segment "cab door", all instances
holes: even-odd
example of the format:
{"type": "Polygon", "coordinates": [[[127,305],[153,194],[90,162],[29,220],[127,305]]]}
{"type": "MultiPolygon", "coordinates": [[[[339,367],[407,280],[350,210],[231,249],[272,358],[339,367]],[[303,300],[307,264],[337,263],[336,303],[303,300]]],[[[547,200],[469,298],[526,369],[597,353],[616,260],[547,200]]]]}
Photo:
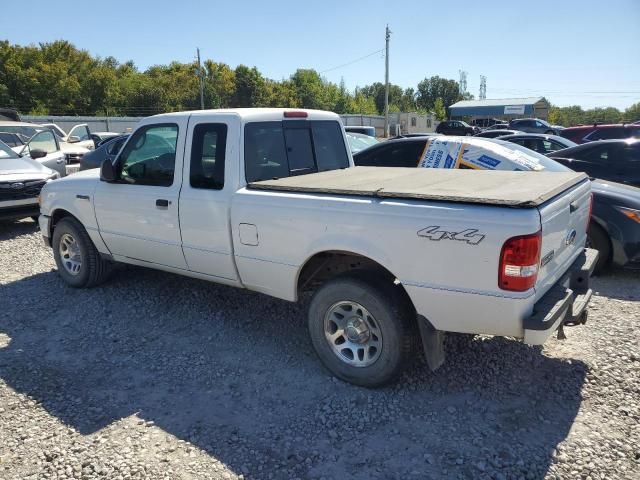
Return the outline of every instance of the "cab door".
{"type": "Polygon", "coordinates": [[[43,157],[37,158],[37,161],[47,167],[59,173],[62,178],[66,175],[65,157],[59,146],[59,144],[55,135],[52,130],[47,129],[37,133],[28,141],[26,148],[29,154],[34,150],[42,150],[47,154],[43,157]]]}
{"type": "Polygon", "coordinates": [[[69,143],[81,146],[90,150],[95,150],[95,143],[91,137],[90,131],[87,124],[80,124],[73,127],[70,131],[67,137],[69,143]],[[71,141],[72,137],[74,141],[71,141]]]}
{"type": "Polygon", "coordinates": [[[183,252],[189,270],[237,282],[237,274],[234,262],[230,224],[230,201],[238,182],[238,166],[236,162],[239,157],[239,144],[228,139],[240,139],[240,127],[236,117],[230,116],[216,115],[215,122],[194,114],[191,119],[185,154],[185,166],[183,176],[183,184],[179,201],[183,252]]]}
{"type": "Polygon", "coordinates": [[[181,269],[187,268],[182,250],[178,214],[178,201],[182,178],[183,153],[188,122],[188,116],[174,117],[165,123],[150,124],[139,127],[124,146],[116,161],[116,167],[120,178],[114,182],[101,181],[96,188],[94,198],[96,218],[102,238],[113,255],[181,269]]]}

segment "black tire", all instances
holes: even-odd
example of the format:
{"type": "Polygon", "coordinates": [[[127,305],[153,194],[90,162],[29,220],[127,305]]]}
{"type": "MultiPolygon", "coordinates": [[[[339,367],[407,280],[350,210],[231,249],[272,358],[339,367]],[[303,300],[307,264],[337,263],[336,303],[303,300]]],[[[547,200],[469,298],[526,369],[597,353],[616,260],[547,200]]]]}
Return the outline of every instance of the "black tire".
{"type": "Polygon", "coordinates": [[[416,335],[415,316],[411,307],[399,292],[399,288],[391,283],[386,283],[371,274],[366,275],[345,274],[326,283],[316,291],[310,303],[308,315],[308,325],[312,343],[317,354],[326,368],[337,377],[347,382],[364,387],[376,387],[388,383],[400,374],[411,357],[416,343],[416,335]],[[325,317],[336,304],[343,301],[356,302],[370,312],[382,337],[382,346],[375,361],[368,366],[354,366],[340,358],[325,335],[325,317]]]}
{"type": "Polygon", "coordinates": [[[89,288],[97,285],[106,280],[111,271],[111,263],[103,259],[100,255],[83,226],[74,217],[65,217],[57,223],[53,232],[52,243],[55,261],[57,266],[58,272],[65,282],[69,285],[76,288],[89,288]],[[60,250],[60,245],[61,239],[65,234],[70,235],[78,244],[81,260],[81,265],[78,272],[75,274],[70,273],[64,265],[60,250]]]}
{"type": "Polygon", "coordinates": [[[598,274],[603,273],[610,264],[611,258],[611,243],[608,234],[600,226],[593,222],[591,222],[587,233],[587,247],[597,249],[600,254],[593,273],[598,274]]]}

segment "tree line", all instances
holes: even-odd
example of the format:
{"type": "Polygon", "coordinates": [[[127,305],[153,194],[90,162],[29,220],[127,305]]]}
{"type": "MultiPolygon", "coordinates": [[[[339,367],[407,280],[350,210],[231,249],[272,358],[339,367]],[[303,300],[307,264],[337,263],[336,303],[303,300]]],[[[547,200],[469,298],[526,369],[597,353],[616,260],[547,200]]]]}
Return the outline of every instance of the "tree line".
{"type": "MultiPolygon", "coordinates": [[[[0,106],[13,107],[25,114],[90,115],[149,115],[165,112],[200,108],[199,73],[203,76],[205,108],[264,107],[283,107],[323,109],[339,113],[382,114],[384,110],[384,84],[377,82],[349,92],[343,82],[337,84],[327,81],[314,69],[298,69],[289,78],[278,80],[266,78],[257,68],[239,65],[235,68],[212,60],[204,60],[200,73],[197,64],[173,62],[167,65],[155,65],[141,72],[132,62],[119,63],[114,57],[101,58],[95,57],[64,40],[28,46],[13,45],[4,40],[0,44],[0,106]]],[[[391,112],[404,111],[434,111],[438,105],[449,105],[461,99],[458,82],[436,76],[422,80],[416,89],[390,85],[389,98],[391,112]]]]}
{"type": "MultiPolygon", "coordinates": [[[[343,113],[378,115],[384,113],[385,84],[379,82],[349,91],[342,82],[338,84],[327,81],[314,69],[298,69],[289,78],[278,80],[268,79],[255,67],[240,65],[234,68],[224,63],[204,60],[200,72],[196,62],[188,63],[173,62],[167,65],[155,65],[141,72],[132,61],[121,63],[112,57],[96,57],[64,40],[36,45],[22,46],[0,40],[0,106],[13,107],[23,114],[46,115],[82,115],[143,116],[166,112],[200,108],[199,74],[203,76],[205,108],[265,107],[313,108],[343,113]]],[[[394,112],[434,112],[439,120],[446,119],[448,107],[461,99],[474,99],[469,93],[461,94],[458,81],[433,76],[420,81],[414,89],[391,84],[389,90],[389,111],[394,112]]],[[[594,120],[619,121],[638,117],[639,104],[623,112],[613,108],[583,111],[580,107],[551,108],[550,121],[568,126],[594,120]]]]}

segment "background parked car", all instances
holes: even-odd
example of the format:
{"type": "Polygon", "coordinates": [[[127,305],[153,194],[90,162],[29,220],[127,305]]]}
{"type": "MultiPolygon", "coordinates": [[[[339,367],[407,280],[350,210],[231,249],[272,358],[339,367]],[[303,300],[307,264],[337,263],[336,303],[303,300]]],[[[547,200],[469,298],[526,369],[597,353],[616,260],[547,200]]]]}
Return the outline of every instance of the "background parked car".
{"type": "Polygon", "coordinates": [[[592,142],[553,152],[548,156],[574,170],[587,173],[590,177],[607,180],[634,186],[640,188],[640,140],[601,140],[603,141],[592,142]]]}
{"type": "Polygon", "coordinates": [[[21,157],[7,145],[0,141],[0,220],[16,219],[30,217],[37,217],[39,213],[39,206],[37,200],[40,191],[46,182],[59,177],[57,173],[28,157],[21,157]]]}
{"type": "Polygon", "coordinates": [[[601,253],[595,271],[602,271],[610,265],[627,266],[634,268],[640,267],[640,189],[612,182],[595,179],[592,183],[592,191],[594,198],[592,217],[588,234],[588,246],[596,249],[601,253]]]}
{"type": "Polygon", "coordinates": [[[93,150],[95,148],[95,144],[91,136],[90,130],[87,124],[79,124],[72,127],[68,134],[60,127],[54,123],[46,123],[44,124],[39,124],[43,127],[51,128],[58,138],[61,143],[74,144],[74,145],[83,147],[89,150],[93,150]]]}
{"type": "Polygon", "coordinates": [[[594,124],[594,125],[570,127],[562,130],[560,135],[571,140],[577,144],[581,144],[598,140],[617,139],[636,138],[640,138],[640,125],[632,124],[594,124]]]}
{"type": "Polygon", "coordinates": [[[346,132],[357,133],[367,135],[375,138],[376,134],[375,127],[371,126],[346,126],[344,127],[346,132]]]}
{"type": "Polygon", "coordinates": [[[67,175],[65,154],[61,149],[60,145],[53,131],[49,129],[46,129],[38,132],[28,140],[19,153],[20,156],[30,158],[37,161],[46,167],[57,172],[61,178],[67,175]]]}
{"type": "Polygon", "coordinates": [[[436,128],[436,132],[446,135],[458,135],[462,136],[469,135],[473,135],[480,132],[480,128],[472,126],[463,121],[455,120],[447,120],[439,123],[436,128]]]}
{"type": "Polygon", "coordinates": [[[535,118],[525,118],[523,119],[514,119],[509,122],[509,128],[511,129],[518,130],[529,133],[538,133],[558,135],[560,130],[558,128],[551,125],[547,122],[543,120],[535,118]]]}
{"type": "Polygon", "coordinates": [[[7,108],[0,108],[0,120],[16,121],[19,122],[21,121],[21,117],[15,109],[7,108]]]}
{"type": "Polygon", "coordinates": [[[475,137],[486,138],[496,138],[502,136],[508,135],[519,134],[524,133],[518,130],[502,129],[494,130],[490,129],[481,132],[475,135],[475,137]]]}
{"type": "Polygon", "coordinates": [[[103,161],[106,159],[114,160],[129,136],[129,134],[125,134],[107,140],[94,150],[85,154],[83,158],[80,161],[79,171],[96,168],[99,168],[103,161]]]}
{"type": "Polygon", "coordinates": [[[106,141],[119,136],[123,134],[112,132],[91,132],[91,137],[94,143],[96,149],[101,144],[106,142],[106,141]]]}
{"type": "Polygon", "coordinates": [[[507,123],[497,123],[483,130],[492,130],[509,129],[509,124],[507,123]]]}
{"type": "Polygon", "coordinates": [[[380,142],[375,138],[368,135],[358,133],[350,132],[346,132],[346,135],[350,150],[352,153],[356,153],[380,142]]]}
{"type": "Polygon", "coordinates": [[[470,124],[477,127],[481,128],[489,128],[496,124],[503,124],[502,120],[494,118],[478,118],[471,121],[470,124]]]}
{"type": "Polygon", "coordinates": [[[563,149],[572,147],[578,145],[573,142],[565,138],[559,136],[553,135],[522,133],[520,134],[513,134],[497,137],[498,139],[518,144],[544,155],[563,149]]]}

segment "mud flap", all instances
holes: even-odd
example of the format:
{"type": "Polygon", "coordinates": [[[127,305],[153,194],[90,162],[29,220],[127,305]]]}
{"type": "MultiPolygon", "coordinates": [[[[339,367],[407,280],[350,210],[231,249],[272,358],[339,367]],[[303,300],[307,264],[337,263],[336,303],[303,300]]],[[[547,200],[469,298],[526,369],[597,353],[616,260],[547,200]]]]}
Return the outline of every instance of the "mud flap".
{"type": "Polygon", "coordinates": [[[425,357],[428,365],[431,371],[435,371],[443,364],[445,359],[444,342],[445,333],[443,331],[437,330],[432,325],[425,317],[418,315],[418,323],[425,357]]]}

